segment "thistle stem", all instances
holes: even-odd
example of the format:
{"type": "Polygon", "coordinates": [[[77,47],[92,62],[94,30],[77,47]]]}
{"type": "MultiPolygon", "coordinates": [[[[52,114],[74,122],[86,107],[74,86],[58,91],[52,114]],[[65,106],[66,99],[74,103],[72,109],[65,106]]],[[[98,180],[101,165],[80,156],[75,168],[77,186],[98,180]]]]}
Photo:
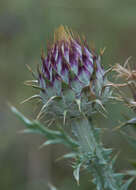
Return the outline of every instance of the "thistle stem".
{"type": "Polygon", "coordinates": [[[97,184],[96,185],[96,189],[99,190],[121,190],[122,182],[117,176],[114,172],[112,168],[112,164],[110,156],[111,150],[107,149],[104,148],[101,143],[99,138],[101,130],[93,127],[92,123],[88,122],[88,120],[86,119],[82,119],[84,120],[79,121],[74,124],[74,131],[78,140],[80,146],[79,150],[82,155],[86,161],[85,167],[92,175],[94,179],[93,178],[93,183],[97,184]]]}

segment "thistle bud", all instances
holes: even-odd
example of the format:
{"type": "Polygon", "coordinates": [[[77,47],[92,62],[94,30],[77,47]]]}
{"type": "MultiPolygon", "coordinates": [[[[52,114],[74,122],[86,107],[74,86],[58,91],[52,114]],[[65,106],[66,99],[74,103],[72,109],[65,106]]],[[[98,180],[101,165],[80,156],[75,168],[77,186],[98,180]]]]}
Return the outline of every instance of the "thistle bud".
{"type": "Polygon", "coordinates": [[[38,67],[38,85],[41,90],[40,95],[44,103],[45,103],[52,97],[56,96],[61,98],[64,100],[63,105],[60,106],[64,112],[65,108],[66,110],[67,100],[71,103],[77,99],[81,99],[83,95],[86,103],[91,99],[95,99],[100,98],[101,100],[104,84],[105,86],[105,74],[104,70],[101,65],[101,57],[96,54],[94,50],[90,50],[85,40],[81,40],[78,36],[66,28],[61,26],[54,32],[54,41],[52,45],[48,45],[47,52],[47,56],[44,56],[43,51],[41,57],[42,65],[40,70],[38,67]],[[66,104],[64,107],[64,102],[66,104]]]}
{"type": "MultiPolygon", "coordinates": [[[[42,69],[40,73],[39,71],[39,79],[38,77],[39,84],[41,88],[44,88],[45,95],[48,94],[48,88],[52,88],[52,95],[55,95],[62,96],[63,92],[63,84],[67,85],[67,88],[72,89],[75,94],[75,96],[79,96],[84,88],[88,86],[89,87],[91,80],[99,80],[101,84],[103,81],[104,74],[104,70],[102,69],[100,61],[100,57],[96,55],[94,51],[90,51],[86,43],[86,42],[81,43],[81,40],[74,38],[74,34],[73,36],[68,29],[67,31],[63,26],[60,26],[55,32],[54,43],[48,48],[47,53],[47,57],[46,57],[42,54],[41,58],[42,60],[42,69]]],[[[91,90],[93,90],[94,86],[93,84],[93,86],[91,90]]]]}

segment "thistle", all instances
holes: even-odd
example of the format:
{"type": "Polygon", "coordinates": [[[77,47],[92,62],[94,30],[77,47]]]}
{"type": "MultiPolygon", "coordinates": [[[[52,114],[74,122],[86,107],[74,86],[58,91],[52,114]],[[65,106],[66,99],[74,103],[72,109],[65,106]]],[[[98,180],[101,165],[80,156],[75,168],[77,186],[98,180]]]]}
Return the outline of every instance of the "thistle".
{"type": "Polygon", "coordinates": [[[95,103],[100,105],[103,109],[103,103],[108,100],[111,96],[111,91],[109,91],[109,87],[106,87],[107,83],[108,83],[105,72],[101,64],[101,56],[104,52],[102,50],[98,56],[95,51],[90,49],[85,39],[81,39],[77,34],[75,34],[66,27],[61,26],[54,32],[54,40],[52,44],[48,45],[47,52],[47,56],[45,56],[43,50],[42,52],[41,59],[42,65],[37,67],[38,74],[33,74],[37,79],[33,81],[26,81],[27,86],[32,82],[32,86],[40,89],[40,95],[33,96],[27,100],[37,97],[41,99],[43,103],[43,106],[37,118],[39,119],[44,112],[47,106],[53,102],[52,106],[52,110],[55,115],[60,116],[64,115],[64,113],[69,113],[69,117],[74,117],[78,115],[81,108],[87,115],[92,113],[91,107],[92,103],[94,108],[95,103]],[[78,105],[78,111],[77,108],[77,103],[78,105]]]}
{"type": "Polygon", "coordinates": [[[63,156],[63,158],[72,158],[74,161],[72,165],[74,169],[73,175],[79,185],[80,168],[89,171],[93,178],[92,182],[96,185],[96,190],[127,190],[128,187],[132,180],[123,183],[123,174],[115,173],[114,174],[113,165],[116,159],[111,157],[112,150],[103,147],[100,136],[102,130],[94,125],[93,113],[102,113],[105,108],[105,102],[112,98],[112,90],[108,87],[110,86],[106,76],[108,72],[104,70],[101,64],[101,57],[104,51],[101,51],[99,56],[93,49],[90,49],[85,39],[81,39],[78,35],[74,33],[66,27],[61,26],[54,32],[54,40],[52,44],[48,44],[47,53],[46,57],[42,51],[41,59],[42,65],[37,67],[37,75],[28,67],[35,79],[31,81],[26,81],[26,84],[31,86],[40,90],[40,93],[33,96],[25,100],[24,102],[36,98],[40,99],[42,103],[42,108],[38,115],[36,120],[31,121],[24,116],[13,107],[12,110],[26,125],[27,129],[23,131],[29,133],[31,132],[43,135],[48,139],[43,143],[42,147],[46,145],[60,143],[69,147],[71,152],[63,156]],[[45,116],[45,126],[38,121],[42,116],[45,116]]]}
{"type": "Polygon", "coordinates": [[[96,55],[94,51],[90,51],[86,42],[81,42],[80,38],[75,39],[73,34],[67,29],[66,29],[62,26],[61,26],[55,31],[54,38],[54,43],[48,47],[47,53],[47,57],[44,57],[43,52],[41,57],[42,61],[42,69],[40,73],[39,71],[39,79],[38,79],[40,87],[43,89],[45,94],[48,94],[48,88],[52,88],[52,94],[50,95],[54,95],[63,96],[63,93],[64,89],[63,84],[67,86],[67,88],[72,89],[76,97],[82,96],[81,95],[82,90],[86,87],[90,87],[90,92],[92,92],[95,96],[94,81],[92,86],[90,86],[91,80],[101,80],[103,81],[104,74],[104,70],[102,68],[100,64],[100,57],[96,55]]]}

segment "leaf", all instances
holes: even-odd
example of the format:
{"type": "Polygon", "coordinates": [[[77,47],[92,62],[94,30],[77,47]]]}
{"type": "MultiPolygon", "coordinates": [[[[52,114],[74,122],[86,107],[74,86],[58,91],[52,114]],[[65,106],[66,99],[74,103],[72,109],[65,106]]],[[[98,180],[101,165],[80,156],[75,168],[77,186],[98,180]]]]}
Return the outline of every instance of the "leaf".
{"type": "Polygon", "coordinates": [[[115,128],[115,130],[120,129],[124,127],[127,127],[129,125],[133,127],[136,127],[136,117],[135,117],[131,119],[126,122],[121,123],[120,125],[115,128]]]}
{"type": "MultiPolygon", "coordinates": [[[[114,166],[116,161],[119,154],[120,153],[116,154],[112,159],[111,162],[112,166],[114,166]]],[[[112,149],[111,152],[112,154],[112,149]]]]}
{"type": "MultiPolygon", "coordinates": [[[[52,144],[55,139],[57,144],[58,142],[58,141],[73,149],[77,148],[78,147],[78,143],[74,140],[62,130],[63,131],[60,131],[49,129],[37,121],[32,121],[28,119],[15,108],[16,107],[10,106],[13,113],[27,126],[27,129],[23,130],[22,132],[28,133],[32,133],[41,134],[45,136],[49,140],[53,140],[52,142],[52,144]]],[[[51,141],[50,142],[51,144],[51,141]]]]}
{"type": "Polygon", "coordinates": [[[30,134],[42,134],[40,135],[44,134],[38,129],[34,128],[30,129],[31,128],[27,129],[26,129],[19,131],[19,133],[30,134]]]}
{"type": "Polygon", "coordinates": [[[66,154],[56,159],[56,161],[59,161],[63,159],[74,158],[77,156],[77,153],[73,152],[66,154]]]}
{"type": "Polygon", "coordinates": [[[45,146],[47,146],[53,144],[62,144],[60,143],[65,144],[64,140],[63,139],[55,138],[57,139],[49,140],[45,141],[39,148],[41,149],[42,148],[45,146]]]}
{"type": "Polygon", "coordinates": [[[53,185],[49,183],[48,186],[50,190],[57,190],[57,188],[53,186],[53,185]]]}
{"type": "Polygon", "coordinates": [[[126,124],[136,124],[136,117],[135,117],[131,119],[126,122],[126,124]]]}
{"type": "Polygon", "coordinates": [[[121,190],[128,190],[128,188],[134,179],[133,177],[129,179],[129,181],[128,179],[124,185],[123,183],[123,187],[122,185],[121,190]]]}
{"type": "Polygon", "coordinates": [[[47,128],[41,124],[37,121],[33,120],[35,121],[32,121],[27,118],[21,113],[13,106],[10,106],[12,112],[26,125],[29,130],[25,129],[27,130],[24,130],[24,132],[30,132],[30,130],[33,131],[37,130],[41,132],[43,134],[48,137],[56,137],[54,136],[60,137],[62,136],[60,132],[58,131],[52,130],[47,128]]]}
{"type": "Polygon", "coordinates": [[[127,175],[135,176],[136,178],[136,170],[129,170],[127,171],[126,172],[127,175]]]}
{"type": "Polygon", "coordinates": [[[115,173],[114,176],[115,179],[119,181],[123,181],[122,180],[124,177],[124,173],[115,173]]]}
{"type": "Polygon", "coordinates": [[[10,106],[12,112],[21,120],[28,126],[30,127],[32,124],[30,120],[28,119],[17,110],[14,106],[10,106]]]}
{"type": "Polygon", "coordinates": [[[80,172],[80,168],[82,164],[83,163],[79,163],[76,167],[73,172],[74,178],[76,179],[78,186],[79,184],[79,180],[80,172]]]}

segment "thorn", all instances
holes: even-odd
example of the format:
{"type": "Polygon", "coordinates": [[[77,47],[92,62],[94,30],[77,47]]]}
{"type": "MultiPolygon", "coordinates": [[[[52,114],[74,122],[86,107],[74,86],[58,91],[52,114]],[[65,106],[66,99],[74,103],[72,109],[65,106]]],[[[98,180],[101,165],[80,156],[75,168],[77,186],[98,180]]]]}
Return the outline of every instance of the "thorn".
{"type": "Polygon", "coordinates": [[[26,66],[29,72],[30,71],[31,72],[33,77],[36,79],[37,79],[37,76],[36,75],[28,64],[26,64],[26,66]]]}
{"type": "Polygon", "coordinates": [[[104,49],[100,48],[100,54],[102,57],[106,49],[106,47],[102,48],[104,49]]]}
{"type": "Polygon", "coordinates": [[[44,60],[45,58],[44,49],[42,47],[41,52],[41,59],[44,60]]]}

